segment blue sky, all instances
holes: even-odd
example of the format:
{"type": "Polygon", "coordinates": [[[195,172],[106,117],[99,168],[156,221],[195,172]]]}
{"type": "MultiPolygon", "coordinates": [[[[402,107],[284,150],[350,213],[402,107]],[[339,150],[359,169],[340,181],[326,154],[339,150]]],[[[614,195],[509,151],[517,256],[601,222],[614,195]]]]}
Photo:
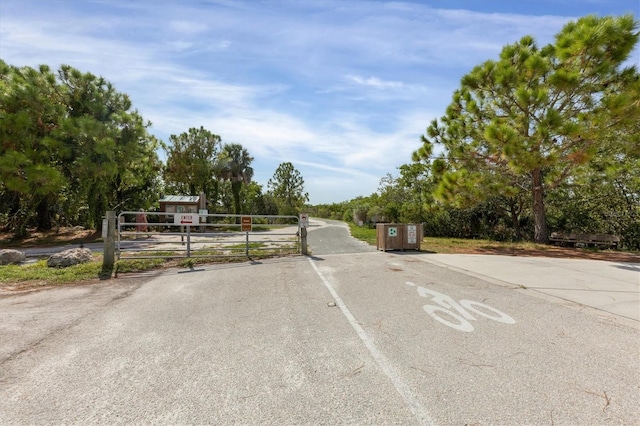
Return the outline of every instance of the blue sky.
{"type": "MultiPolygon", "coordinates": [[[[342,0],[254,1],[212,0],[190,1],[52,0],[3,0],[0,4],[0,59],[17,66],[47,64],[56,70],[62,63],[107,78],[119,91],[127,93],[144,118],[152,122],[151,132],[162,140],[200,125],[221,136],[223,142],[241,143],[254,157],[255,180],[265,188],[279,164],[288,160],[301,172],[312,204],[339,202],[376,192],[380,178],[411,161],[411,153],[420,147],[420,138],[431,119],[442,116],[462,76],[484,60],[496,58],[502,47],[530,33],[540,45],[549,43],[566,22],[588,14],[607,15],[640,14],[640,0],[620,0],[388,1],[342,0]]],[[[636,49],[631,62],[640,64],[640,54],[636,49]]]]}

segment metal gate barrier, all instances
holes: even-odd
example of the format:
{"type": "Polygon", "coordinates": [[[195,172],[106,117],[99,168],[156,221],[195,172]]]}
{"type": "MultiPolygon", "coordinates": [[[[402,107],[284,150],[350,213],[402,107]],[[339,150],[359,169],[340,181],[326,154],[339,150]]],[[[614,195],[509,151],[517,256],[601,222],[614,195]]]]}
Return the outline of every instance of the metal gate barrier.
{"type": "Polygon", "coordinates": [[[172,258],[197,258],[269,256],[293,254],[301,254],[300,221],[297,216],[267,215],[198,214],[132,211],[125,211],[118,214],[115,250],[117,259],[172,258]]]}

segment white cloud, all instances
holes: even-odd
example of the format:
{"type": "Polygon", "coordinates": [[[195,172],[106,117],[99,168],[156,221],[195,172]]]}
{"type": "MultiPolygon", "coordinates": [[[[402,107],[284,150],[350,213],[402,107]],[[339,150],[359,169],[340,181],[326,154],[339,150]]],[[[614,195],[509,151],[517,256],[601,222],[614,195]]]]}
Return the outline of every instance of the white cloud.
{"type": "Polygon", "coordinates": [[[195,23],[191,21],[183,20],[173,20],[169,22],[169,29],[175,32],[180,33],[187,35],[194,35],[199,34],[205,32],[209,29],[208,25],[200,23],[195,23]]]}
{"type": "Polygon", "coordinates": [[[347,75],[346,78],[349,81],[361,85],[378,89],[401,89],[405,86],[402,82],[394,81],[384,81],[376,77],[372,77],[366,78],[356,75],[347,75]]]}

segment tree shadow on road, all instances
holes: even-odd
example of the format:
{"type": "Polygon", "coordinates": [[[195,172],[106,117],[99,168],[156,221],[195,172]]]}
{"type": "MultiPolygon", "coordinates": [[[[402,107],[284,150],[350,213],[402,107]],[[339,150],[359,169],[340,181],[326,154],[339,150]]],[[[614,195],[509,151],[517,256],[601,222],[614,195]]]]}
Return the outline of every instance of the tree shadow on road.
{"type": "Polygon", "coordinates": [[[640,272],[640,263],[635,263],[637,264],[624,264],[614,265],[615,268],[627,270],[635,272],[640,272]]]}

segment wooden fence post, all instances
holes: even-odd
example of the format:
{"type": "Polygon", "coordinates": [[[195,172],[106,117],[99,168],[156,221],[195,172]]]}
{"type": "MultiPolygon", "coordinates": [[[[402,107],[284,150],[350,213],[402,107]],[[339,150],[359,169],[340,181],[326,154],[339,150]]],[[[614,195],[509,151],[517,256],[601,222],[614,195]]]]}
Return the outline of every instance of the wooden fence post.
{"type": "Polygon", "coordinates": [[[115,262],[115,244],[116,220],[115,211],[107,211],[105,223],[103,221],[103,236],[104,242],[103,257],[102,276],[105,278],[110,278],[115,262]],[[106,224],[106,233],[104,228],[106,224]]]}

